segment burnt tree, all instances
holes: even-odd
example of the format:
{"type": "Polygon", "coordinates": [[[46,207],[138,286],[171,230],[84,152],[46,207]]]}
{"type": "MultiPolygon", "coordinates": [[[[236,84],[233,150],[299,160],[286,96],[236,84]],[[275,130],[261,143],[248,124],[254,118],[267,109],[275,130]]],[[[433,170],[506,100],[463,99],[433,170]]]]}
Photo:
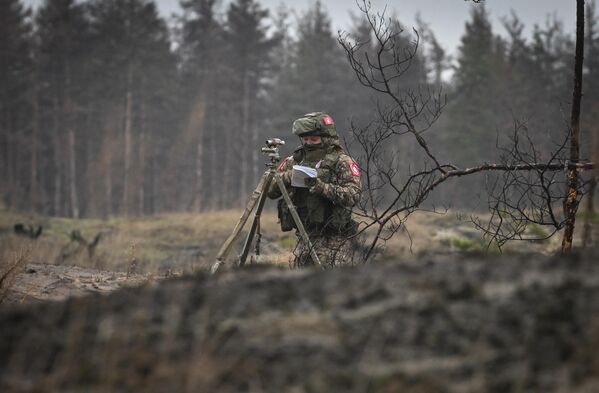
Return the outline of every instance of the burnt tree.
{"type": "Polygon", "coordinates": [[[376,119],[364,127],[353,127],[350,146],[362,169],[365,192],[357,213],[360,218],[360,234],[367,233],[368,244],[364,256],[364,262],[377,250],[377,246],[405,227],[406,220],[414,211],[421,210],[433,191],[448,180],[476,174],[488,176],[488,205],[491,215],[486,221],[472,216],[475,226],[482,230],[490,244],[496,244],[500,247],[510,240],[531,239],[523,236],[527,226],[533,223],[550,228],[548,237],[564,229],[564,253],[570,250],[576,210],[587,184],[579,178],[579,172],[594,168],[593,162],[581,162],[578,152],[578,125],[582,81],[579,70],[582,59],[582,47],[580,31],[584,31],[584,0],[578,0],[578,22],[575,97],[572,107],[572,125],[562,140],[555,143],[550,155],[542,155],[529,133],[526,123],[515,120],[508,146],[496,143],[500,159],[496,162],[485,162],[474,166],[462,167],[452,162],[441,161],[427,134],[441,115],[446,104],[446,99],[441,87],[424,85],[414,88],[406,88],[406,77],[418,52],[420,34],[414,29],[411,42],[401,37],[406,34],[399,24],[382,13],[373,12],[368,2],[363,0],[359,7],[370,27],[374,43],[354,40],[346,33],[341,33],[338,39],[359,82],[379,94],[376,119]],[[413,148],[421,152],[416,157],[421,164],[407,167],[400,165],[395,148],[405,138],[411,138],[413,148]]]}

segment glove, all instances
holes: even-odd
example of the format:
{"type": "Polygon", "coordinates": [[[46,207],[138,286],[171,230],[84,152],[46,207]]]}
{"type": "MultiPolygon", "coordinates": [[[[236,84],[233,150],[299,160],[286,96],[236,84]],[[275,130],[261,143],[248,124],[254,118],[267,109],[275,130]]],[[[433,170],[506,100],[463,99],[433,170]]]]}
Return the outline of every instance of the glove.
{"type": "Polygon", "coordinates": [[[317,168],[317,178],[304,178],[304,184],[310,188],[310,192],[320,194],[324,189],[325,182],[321,179],[328,178],[329,171],[326,169],[317,168]]]}
{"type": "Polygon", "coordinates": [[[311,178],[309,179],[305,179],[304,181],[305,183],[309,188],[310,193],[318,194],[322,194],[324,190],[325,186],[326,182],[325,184],[320,178],[311,178]]]}
{"type": "Polygon", "coordinates": [[[287,186],[291,186],[292,170],[290,169],[282,172],[280,172],[281,179],[282,177],[283,183],[287,186]]]}
{"type": "Polygon", "coordinates": [[[317,178],[312,178],[308,177],[304,179],[304,184],[309,188],[313,187],[316,184],[317,178]]]}

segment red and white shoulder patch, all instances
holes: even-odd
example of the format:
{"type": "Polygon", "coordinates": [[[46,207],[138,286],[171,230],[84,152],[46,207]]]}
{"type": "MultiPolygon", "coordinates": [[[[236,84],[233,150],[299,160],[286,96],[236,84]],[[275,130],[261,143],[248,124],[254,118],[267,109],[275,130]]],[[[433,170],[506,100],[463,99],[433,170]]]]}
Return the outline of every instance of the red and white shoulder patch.
{"type": "Polygon", "coordinates": [[[350,164],[349,162],[349,168],[353,176],[360,176],[361,174],[358,166],[355,162],[351,162],[350,164]]]}
{"type": "Polygon", "coordinates": [[[334,125],[335,124],[332,118],[333,117],[328,116],[324,116],[322,119],[323,123],[328,126],[330,125],[334,125]]]}
{"type": "Polygon", "coordinates": [[[287,161],[290,157],[286,157],[279,165],[277,168],[278,173],[279,172],[283,171],[284,166],[287,161]]]}

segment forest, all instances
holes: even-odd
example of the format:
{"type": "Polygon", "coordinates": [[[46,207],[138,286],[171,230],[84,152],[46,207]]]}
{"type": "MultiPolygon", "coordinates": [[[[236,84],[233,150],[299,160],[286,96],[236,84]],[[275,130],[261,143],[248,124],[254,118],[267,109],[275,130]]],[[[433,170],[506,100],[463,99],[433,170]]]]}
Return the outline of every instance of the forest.
{"type": "Polygon", "coordinates": [[[546,12],[549,0],[531,0],[542,23],[528,27],[516,12],[501,16],[491,12],[492,0],[443,0],[470,7],[457,49],[448,49],[424,14],[415,17],[415,27],[404,23],[393,8],[400,0],[378,10],[368,0],[344,1],[353,5],[351,27],[337,32],[324,0],[312,0],[304,11],[265,8],[266,0],[179,0],[180,12],[169,17],[159,11],[160,0],[0,0],[0,392],[330,392],[415,393],[596,392],[599,381],[599,215],[596,208],[599,153],[599,17],[596,0],[568,1],[577,14],[574,22],[546,12]],[[298,162],[310,177],[294,183],[292,164],[298,162]],[[306,144],[290,161],[279,163],[302,142],[306,144]]]}
{"type": "MultiPolygon", "coordinates": [[[[333,116],[345,142],[351,146],[353,131],[371,123],[385,103],[358,82],[339,40],[346,35],[367,43],[361,50],[375,52],[379,43],[372,39],[369,22],[355,9],[353,27],[346,32],[335,32],[324,2],[315,1],[307,11],[295,16],[283,6],[274,10],[263,7],[258,0],[235,0],[224,5],[216,0],[183,0],[175,23],[168,23],[152,0],[46,0],[33,10],[18,0],[0,1],[0,208],[71,218],[151,215],[166,212],[197,212],[241,207],[264,169],[260,148],[267,137],[286,138],[288,154],[298,142],[290,131],[292,121],[307,112],[322,110],[333,116]]],[[[564,138],[572,96],[575,36],[564,28],[559,16],[547,16],[545,24],[533,26],[530,37],[518,15],[491,15],[483,3],[472,6],[457,53],[448,53],[422,17],[414,27],[393,23],[406,47],[416,48],[401,89],[407,91],[434,89],[441,91],[444,103],[439,119],[426,134],[441,160],[465,166],[498,160],[501,149],[496,148],[512,136],[514,127],[525,128],[543,160],[564,138]],[[505,32],[493,31],[491,20],[500,16],[505,32]]],[[[588,2],[586,12],[581,161],[590,159],[599,121],[599,19],[595,2],[588,2]]],[[[472,187],[481,188],[486,179],[480,176],[445,184],[442,197],[432,197],[433,202],[475,210],[481,202],[472,196],[472,187]]],[[[408,143],[387,147],[395,151],[400,165],[409,168],[420,159],[408,143]]]]}

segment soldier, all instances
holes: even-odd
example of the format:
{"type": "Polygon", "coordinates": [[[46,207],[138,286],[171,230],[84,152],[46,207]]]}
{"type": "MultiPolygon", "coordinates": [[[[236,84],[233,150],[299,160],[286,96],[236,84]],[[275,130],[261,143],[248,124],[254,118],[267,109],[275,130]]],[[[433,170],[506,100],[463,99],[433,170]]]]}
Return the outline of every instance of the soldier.
{"type": "MultiPolygon", "coordinates": [[[[352,158],[348,156],[340,145],[334,121],[329,115],[322,112],[316,112],[305,115],[293,122],[292,133],[301,137],[302,145],[294,151],[293,155],[283,160],[277,170],[287,188],[320,261],[325,268],[352,264],[351,242],[347,239],[356,233],[357,225],[351,216],[351,208],[358,203],[361,191],[359,168],[352,158]],[[306,178],[304,186],[292,186],[292,169],[295,164],[315,168],[317,173],[317,178],[306,178]]],[[[293,267],[303,267],[314,264],[307,246],[297,232],[297,245],[294,251],[293,267]]],[[[278,202],[278,213],[282,231],[289,231],[296,228],[289,210],[282,198],[278,202]]],[[[273,182],[268,191],[268,197],[274,199],[281,198],[281,192],[273,182]]]]}

